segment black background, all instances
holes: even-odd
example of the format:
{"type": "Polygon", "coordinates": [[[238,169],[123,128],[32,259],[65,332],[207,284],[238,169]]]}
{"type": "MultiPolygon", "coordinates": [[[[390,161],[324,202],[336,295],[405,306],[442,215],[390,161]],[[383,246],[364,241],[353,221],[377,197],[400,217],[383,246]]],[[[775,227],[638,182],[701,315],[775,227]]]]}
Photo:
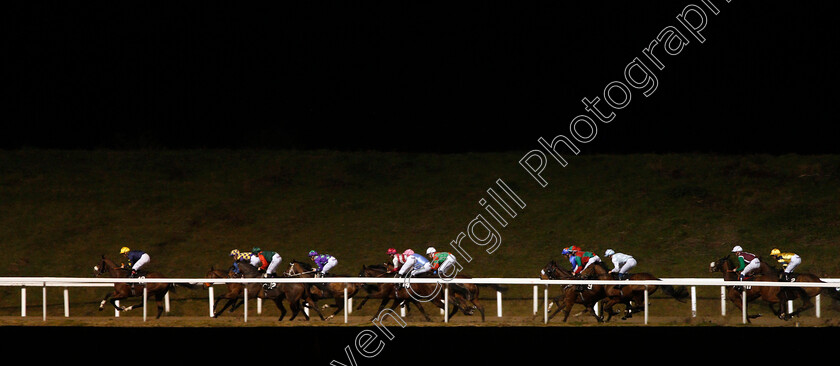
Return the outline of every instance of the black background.
{"type": "MultiPolygon", "coordinates": [[[[536,139],[566,133],[571,118],[583,112],[582,98],[599,96],[609,81],[620,80],[624,67],[641,53],[665,26],[680,26],[675,17],[689,1],[483,1],[419,2],[415,1],[349,2],[81,2],[33,3],[3,12],[3,130],[0,134],[1,148],[138,149],[224,148],[323,149],[452,152],[537,149],[536,139]]],[[[709,17],[703,45],[692,38],[680,55],[665,58],[666,69],[656,72],[660,87],[647,99],[637,93],[611,124],[600,124],[596,140],[581,147],[583,153],[692,152],[715,153],[837,153],[835,108],[837,71],[838,1],[781,2],[712,0],[722,11],[709,17]]],[[[735,362],[736,346],[754,345],[771,354],[774,345],[823,339],[824,330],[716,328],[526,328],[507,329],[467,328],[396,329],[397,339],[375,360],[356,358],[359,364],[441,363],[443,359],[466,365],[512,355],[516,361],[619,362],[644,359],[671,364],[700,359],[735,362]],[[647,344],[678,341],[678,345],[648,348],[647,344]]],[[[116,361],[133,364],[169,353],[190,363],[206,359],[219,363],[306,360],[317,365],[339,360],[360,329],[316,327],[155,331],[151,329],[29,329],[3,328],[38,351],[45,342],[58,350],[48,356],[104,361],[117,354],[116,361]],[[98,345],[97,352],[81,353],[65,339],[85,339],[98,345]],[[134,345],[134,341],[159,342],[160,349],[134,345]]]]}
{"type": "MultiPolygon", "coordinates": [[[[403,151],[486,151],[535,149],[537,138],[566,133],[572,117],[584,113],[581,98],[600,96],[608,82],[621,79],[624,67],[644,49],[666,25],[681,28],[675,16],[691,1],[606,1],[308,2],[233,3],[179,2],[61,2],[5,12],[4,49],[5,127],[0,142],[4,148],[176,148],[369,149],[403,151]]],[[[581,147],[583,153],[682,152],[767,153],[837,153],[833,132],[836,71],[837,2],[717,2],[721,14],[709,14],[702,44],[692,38],[680,55],[662,57],[667,67],[656,72],[660,87],[647,99],[638,92],[611,124],[601,124],[595,141],[581,147]]]]}

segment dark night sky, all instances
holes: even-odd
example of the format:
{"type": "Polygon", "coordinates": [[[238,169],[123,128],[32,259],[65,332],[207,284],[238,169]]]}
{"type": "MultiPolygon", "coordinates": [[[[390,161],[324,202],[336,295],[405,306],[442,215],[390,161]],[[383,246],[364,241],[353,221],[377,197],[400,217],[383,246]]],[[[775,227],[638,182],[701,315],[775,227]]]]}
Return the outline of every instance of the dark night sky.
{"type": "MultiPolygon", "coordinates": [[[[667,26],[680,27],[676,17],[685,6],[702,1],[602,2],[534,1],[380,2],[274,2],[264,6],[207,2],[117,2],[62,2],[52,6],[29,5],[4,14],[4,88],[7,92],[1,147],[94,148],[193,148],[206,147],[319,148],[448,151],[480,151],[537,148],[536,138],[568,133],[570,119],[584,112],[581,98],[600,96],[608,82],[623,79],[623,69],[667,26]]],[[[840,152],[832,130],[837,78],[837,1],[753,2],[713,0],[721,14],[709,16],[703,45],[686,33],[690,41],[678,56],[664,56],[665,70],[655,70],[660,86],[647,98],[635,90],[631,101],[610,124],[600,124],[596,139],[580,146],[583,152],[728,152],[815,153],[840,152]]]]}

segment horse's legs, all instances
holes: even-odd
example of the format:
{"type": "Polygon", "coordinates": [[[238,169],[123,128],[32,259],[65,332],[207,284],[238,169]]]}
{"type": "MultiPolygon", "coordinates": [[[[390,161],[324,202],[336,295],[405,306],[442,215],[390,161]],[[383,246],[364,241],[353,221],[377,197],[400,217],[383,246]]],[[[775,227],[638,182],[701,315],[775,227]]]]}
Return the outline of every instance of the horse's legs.
{"type": "Polygon", "coordinates": [[[424,309],[419,302],[408,302],[410,303],[406,303],[406,310],[407,310],[411,307],[408,305],[413,303],[419,310],[424,317],[426,321],[431,322],[431,320],[429,316],[426,313],[424,309]]]}
{"type": "Polygon", "coordinates": [[[560,296],[559,296],[552,298],[552,302],[557,306],[556,310],[554,310],[552,314],[549,315],[548,319],[550,320],[555,316],[561,311],[562,311],[564,307],[560,305],[560,296]]]}
{"type": "MultiPolygon", "coordinates": [[[[565,314],[564,315],[563,322],[565,323],[570,315],[572,309],[575,303],[573,299],[569,298],[568,297],[565,301],[563,308],[565,314]]],[[[556,311],[560,311],[560,306],[558,303],[558,310],[556,311]]]]}
{"type": "Polygon", "coordinates": [[[212,316],[215,318],[222,314],[227,308],[231,307],[231,313],[236,307],[237,306],[232,307],[230,306],[235,304],[234,303],[238,301],[238,297],[233,297],[231,298],[227,296],[224,297],[228,299],[228,300],[222,308],[217,310],[215,314],[212,316]]]}
{"type": "Polygon", "coordinates": [[[316,303],[315,302],[311,297],[307,297],[305,300],[309,305],[310,309],[312,309],[316,311],[319,316],[321,320],[326,320],[323,315],[318,308],[316,303]]]}
{"type": "MultiPolygon", "coordinates": [[[[109,298],[115,294],[110,292],[106,294],[101,302],[99,307],[99,311],[101,311],[104,309],[104,305],[108,302],[109,298]]],[[[117,308],[115,304],[113,302],[112,305],[114,305],[115,308],[117,308]]]]}
{"type": "Polygon", "coordinates": [[[280,310],[281,314],[278,320],[278,321],[282,321],[282,320],[285,316],[287,312],[286,308],[284,307],[282,303],[283,299],[283,296],[279,296],[273,299],[278,309],[280,310]]]}
{"type": "Polygon", "coordinates": [[[473,305],[474,308],[478,310],[481,316],[481,319],[483,323],[485,320],[485,316],[484,307],[482,303],[480,302],[478,297],[476,296],[477,297],[473,297],[470,301],[473,305]]]}
{"type": "Polygon", "coordinates": [[[368,295],[363,298],[363,299],[357,307],[356,310],[361,310],[361,309],[363,306],[371,297],[372,296],[368,295]]]}

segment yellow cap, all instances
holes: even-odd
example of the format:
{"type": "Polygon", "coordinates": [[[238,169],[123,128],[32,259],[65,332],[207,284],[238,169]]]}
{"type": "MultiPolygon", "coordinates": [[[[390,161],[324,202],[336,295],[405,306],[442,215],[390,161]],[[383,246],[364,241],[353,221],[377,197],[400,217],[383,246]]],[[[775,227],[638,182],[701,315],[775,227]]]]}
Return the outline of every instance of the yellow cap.
{"type": "Polygon", "coordinates": [[[131,250],[127,247],[122,247],[120,251],[120,254],[124,254],[130,251],[131,250]]]}

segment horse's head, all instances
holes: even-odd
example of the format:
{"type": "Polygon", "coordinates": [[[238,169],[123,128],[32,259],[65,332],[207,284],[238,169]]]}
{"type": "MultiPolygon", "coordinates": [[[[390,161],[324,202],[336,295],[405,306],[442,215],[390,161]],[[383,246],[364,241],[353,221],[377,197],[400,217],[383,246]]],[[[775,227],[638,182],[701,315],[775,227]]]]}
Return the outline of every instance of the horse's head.
{"type": "Polygon", "coordinates": [[[93,267],[95,277],[99,277],[106,274],[111,274],[112,271],[118,269],[110,260],[106,259],[105,255],[103,254],[100,259],[99,264],[93,267]]]}
{"type": "Polygon", "coordinates": [[[555,261],[551,260],[550,262],[546,264],[542,270],[540,272],[540,279],[543,280],[551,280],[556,279],[555,273],[557,269],[557,265],[555,261]]]}
{"type": "MultiPolygon", "coordinates": [[[[211,266],[208,272],[205,274],[205,278],[211,279],[216,278],[220,278],[229,277],[229,273],[227,273],[221,270],[216,269],[212,266],[211,266]]],[[[204,283],[204,288],[209,288],[213,284],[208,282],[209,283],[204,283]]]]}
{"type": "Polygon", "coordinates": [[[290,276],[298,276],[307,272],[311,272],[315,269],[311,265],[292,259],[289,269],[285,273],[285,275],[290,276]]]}
{"type": "Polygon", "coordinates": [[[729,257],[728,255],[724,257],[710,263],[709,272],[721,272],[725,273],[727,271],[731,268],[731,264],[729,262],[729,257]]]}

